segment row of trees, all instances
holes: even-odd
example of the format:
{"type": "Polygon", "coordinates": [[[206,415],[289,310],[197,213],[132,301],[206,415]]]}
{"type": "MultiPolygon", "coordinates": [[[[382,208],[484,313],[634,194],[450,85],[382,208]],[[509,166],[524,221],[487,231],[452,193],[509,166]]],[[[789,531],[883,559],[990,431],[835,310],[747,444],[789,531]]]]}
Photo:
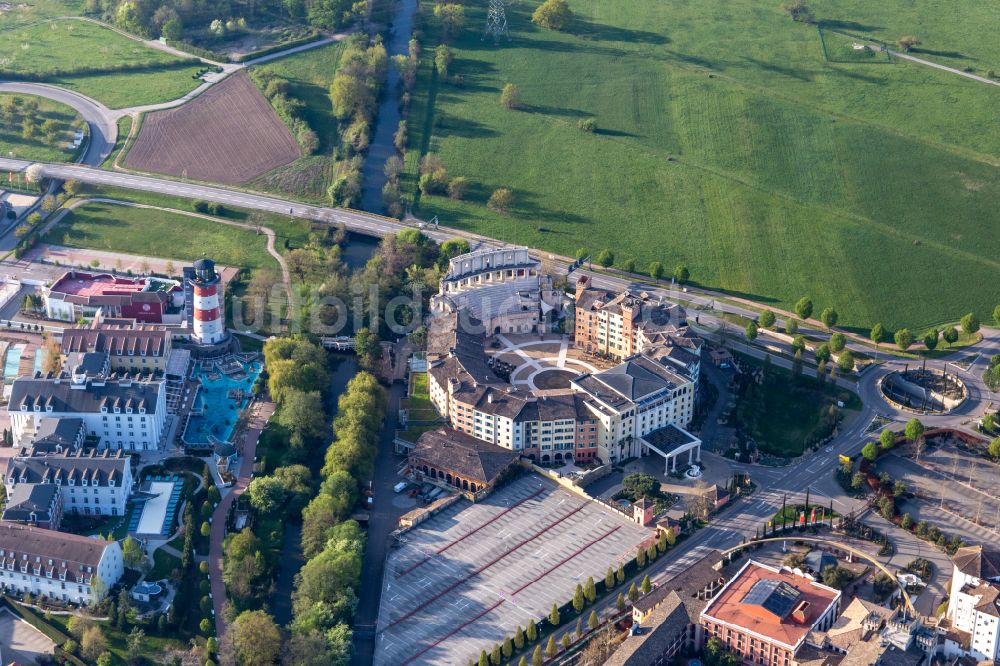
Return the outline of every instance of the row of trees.
{"type": "Polygon", "coordinates": [[[356,605],[364,545],[364,535],[357,523],[347,519],[357,499],[361,481],[372,478],[378,439],[385,413],[385,395],[374,376],[362,370],[352,379],[338,401],[337,415],[333,424],[334,438],[326,452],[319,492],[303,510],[302,549],[307,561],[297,576],[293,601],[294,619],[289,649],[295,664],[345,664],[350,656],[351,634],[350,627],[356,605]]]}
{"type": "Polygon", "coordinates": [[[341,160],[337,166],[337,173],[329,189],[330,198],[334,205],[350,207],[358,205],[361,189],[361,153],[367,150],[378,98],[385,76],[388,63],[388,55],[379,37],[372,46],[366,47],[362,36],[352,40],[342,55],[338,69],[330,88],[330,96],[335,116],[340,120],[343,126],[341,133],[341,160]]]}
{"type": "Polygon", "coordinates": [[[320,146],[320,140],[316,133],[310,126],[304,114],[306,107],[305,103],[293,94],[291,83],[268,68],[251,68],[251,76],[263,94],[268,100],[275,111],[290,128],[304,152],[308,154],[315,154],[320,146]]]}
{"type": "Polygon", "coordinates": [[[163,37],[169,40],[181,40],[187,34],[202,31],[218,36],[244,31],[249,27],[275,20],[299,22],[320,30],[336,30],[342,28],[367,10],[367,2],[352,0],[284,0],[277,2],[218,0],[85,0],[85,10],[90,13],[99,13],[107,20],[122,29],[147,38],[163,37]]]}
{"type": "MultiPolygon", "coordinates": [[[[655,280],[662,280],[671,275],[677,284],[687,284],[690,280],[691,274],[687,265],[683,263],[678,263],[670,273],[662,262],[654,261],[649,264],[645,272],[655,280]]],[[[616,257],[613,251],[607,248],[598,251],[595,257],[591,249],[584,247],[576,249],[575,256],[576,260],[592,257],[594,262],[605,268],[610,268],[616,264],[616,257]]],[[[633,258],[626,258],[617,265],[625,272],[638,273],[636,262],[633,258]]]]}

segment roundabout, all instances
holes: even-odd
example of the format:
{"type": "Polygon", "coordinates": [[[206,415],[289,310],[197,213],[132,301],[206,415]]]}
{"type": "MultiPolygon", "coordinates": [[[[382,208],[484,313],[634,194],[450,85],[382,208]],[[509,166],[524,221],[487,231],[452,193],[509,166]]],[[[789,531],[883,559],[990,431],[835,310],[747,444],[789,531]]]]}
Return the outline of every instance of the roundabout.
{"type": "Polygon", "coordinates": [[[878,385],[883,398],[893,406],[906,411],[919,414],[947,414],[963,404],[968,397],[968,391],[965,384],[959,377],[945,373],[938,374],[925,370],[918,369],[912,370],[892,371],[880,378],[878,385]]]}

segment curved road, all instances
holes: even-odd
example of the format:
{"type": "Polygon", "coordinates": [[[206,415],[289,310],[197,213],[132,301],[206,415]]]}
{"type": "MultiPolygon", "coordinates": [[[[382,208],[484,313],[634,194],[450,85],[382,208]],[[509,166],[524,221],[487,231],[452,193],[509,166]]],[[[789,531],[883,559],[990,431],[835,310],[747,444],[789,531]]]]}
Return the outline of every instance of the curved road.
{"type": "Polygon", "coordinates": [[[89,125],[90,133],[90,143],[86,152],[80,159],[80,163],[97,166],[110,154],[117,140],[117,119],[124,113],[111,110],[96,100],[66,89],[41,83],[17,82],[1,82],[0,92],[27,94],[43,97],[68,105],[77,111],[89,125]]]}

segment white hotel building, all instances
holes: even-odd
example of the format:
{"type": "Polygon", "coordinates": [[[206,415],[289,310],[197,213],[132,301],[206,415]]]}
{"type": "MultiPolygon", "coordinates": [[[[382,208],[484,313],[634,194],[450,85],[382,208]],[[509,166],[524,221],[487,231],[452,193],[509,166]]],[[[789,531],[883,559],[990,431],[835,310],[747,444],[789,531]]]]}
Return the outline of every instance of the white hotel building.
{"type": "Polygon", "coordinates": [[[50,418],[78,418],[83,421],[87,435],[99,438],[99,448],[104,449],[132,451],[155,450],[159,448],[166,426],[166,393],[163,381],[143,380],[107,375],[107,355],[91,353],[84,356],[84,361],[69,374],[65,373],[53,378],[19,378],[14,381],[7,409],[15,445],[24,446],[35,431],[40,420],[50,418]],[[103,356],[103,365],[97,362],[103,356]]]}
{"type": "Polygon", "coordinates": [[[0,521],[0,586],[4,591],[39,596],[85,605],[99,601],[125,572],[121,548],[118,542],[86,537],[13,523],[0,521]]]}
{"type": "Polygon", "coordinates": [[[963,641],[968,647],[952,644],[947,652],[960,651],[980,661],[1000,661],[1000,551],[988,550],[981,546],[971,546],[959,549],[953,557],[953,575],[946,616],[954,630],[963,634],[963,641]]]}

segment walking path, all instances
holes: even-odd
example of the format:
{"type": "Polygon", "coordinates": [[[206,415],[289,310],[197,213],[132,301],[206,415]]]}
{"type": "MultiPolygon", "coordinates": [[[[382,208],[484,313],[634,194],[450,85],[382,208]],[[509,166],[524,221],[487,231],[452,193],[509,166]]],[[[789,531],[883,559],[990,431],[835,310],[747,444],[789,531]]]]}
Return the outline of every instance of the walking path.
{"type": "Polygon", "coordinates": [[[223,613],[226,597],[222,563],[223,555],[223,546],[230,509],[235,499],[245,492],[251,479],[256,456],[256,449],[259,437],[274,412],[275,406],[273,402],[257,402],[252,406],[245,439],[247,445],[241,455],[242,459],[237,481],[230,489],[219,489],[225,494],[213,513],[210,537],[210,545],[208,561],[217,637],[221,646],[227,629],[227,624],[223,613]]]}
{"type": "Polygon", "coordinates": [[[990,85],[1000,87],[1000,81],[995,80],[958,69],[913,56],[909,54],[890,50],[887,50],[888,55],[913,62],[957,75],[990,85]]]}

